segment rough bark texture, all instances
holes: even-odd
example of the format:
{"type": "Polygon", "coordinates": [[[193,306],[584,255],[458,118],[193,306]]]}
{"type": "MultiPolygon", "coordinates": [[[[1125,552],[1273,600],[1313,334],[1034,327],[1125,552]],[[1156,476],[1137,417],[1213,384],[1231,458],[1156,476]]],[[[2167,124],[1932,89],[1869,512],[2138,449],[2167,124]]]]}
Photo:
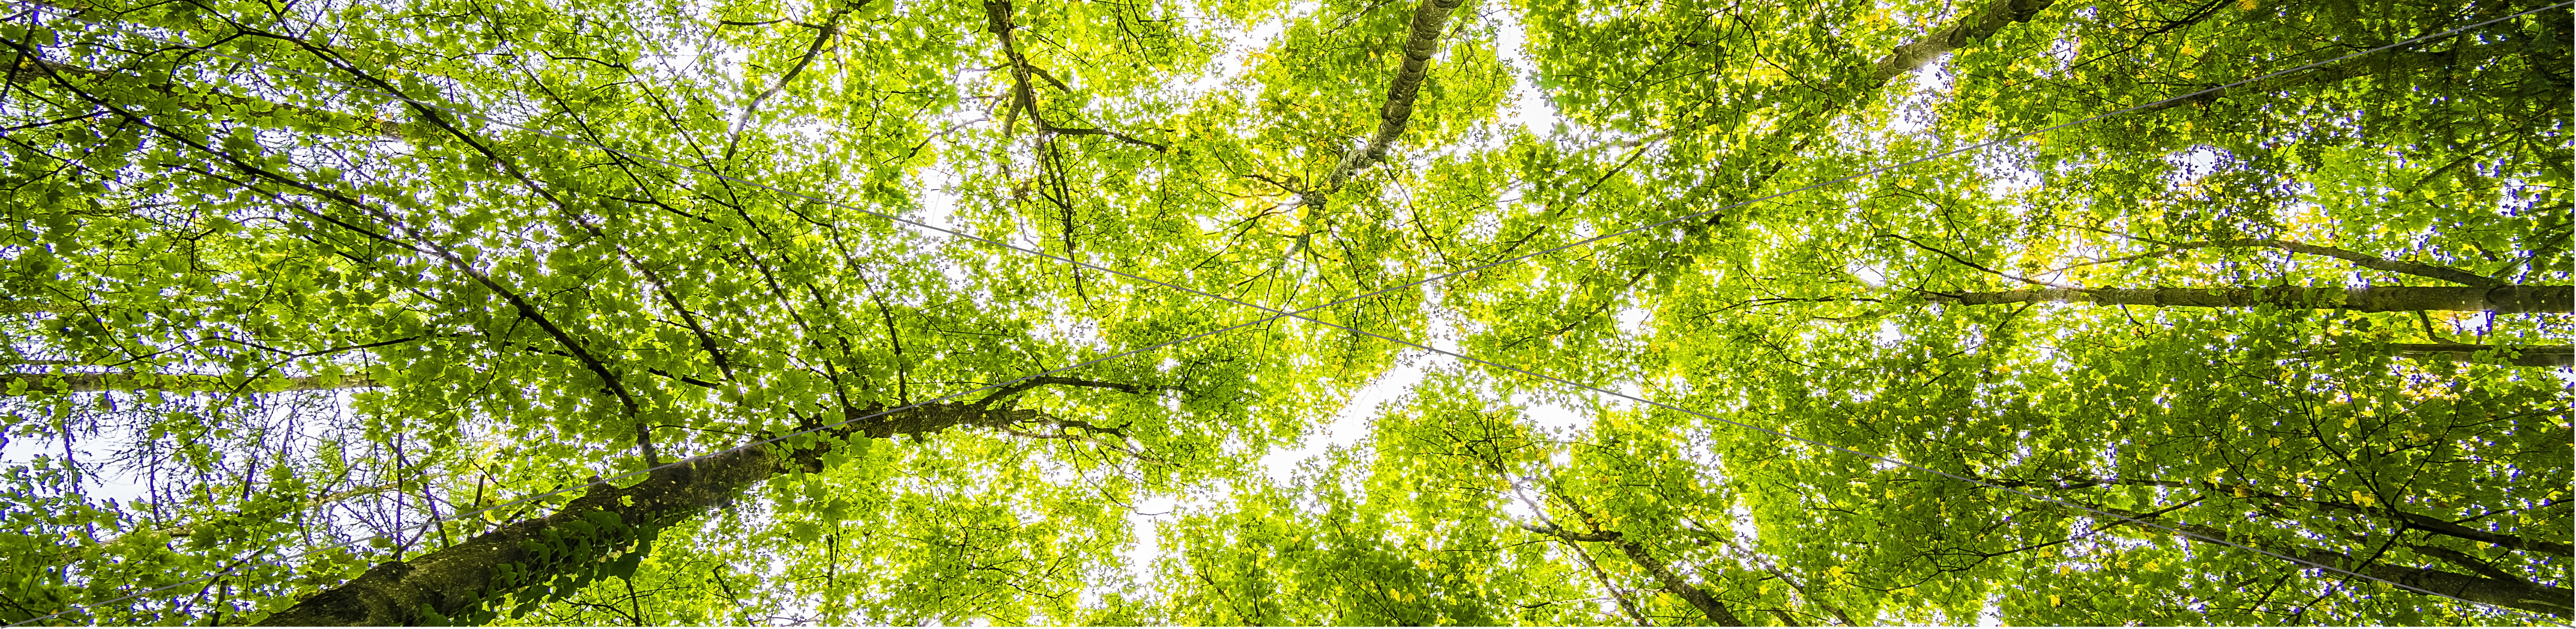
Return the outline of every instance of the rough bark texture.
{"type": "Polygon", "coordinates": [[[1949,27],[1929,33],[1923,38],[1898,46],[1876,64],[1872,74],[1873,84],[1880,84],[1916,70],[1940,55],[1970,43],[1984,39],[2013,23],[2026,22],[2051,5],[2054,0],[1993,0],[1962,17],[1958,22],[1949,27]]]}
{"type": "Polygon", "coordinates": [[[2568,313],[2576,310],[2576,286],[2507,285],[2491,287],[2423,287],[2385,286],[2361,288],[2314,287],[2102,289],[2051,289],[1964,293],[1934,296],[1939,299],[1965,305],[1980,305],[2053,302],[2180,307],[2246,307],[2266,304],[2294,308],[2346,309],[2359,312],[2443,311],[2487,311],[2501,314],[2522,313],[2568,313]]]}
{"type": "MultiPolygon", "coordinates": [[[[827,445],[796,448],[784,444],[756,443],[689,459],[651,472],[646,480],[624,489],[600,482],[552,515],[520,521],[408,561],[387,561],[357,578],[318,593],[261,621],[262,626],[382,626],[419,624],[428,619],[420,611],[425,608],[450,617],[464,615],[483,602],[478,595],[492,585],[501,564],[534,564],[525,543],[540,538],[546,530],[573,524],[592,511],[610,511],[627,523],[664,525],[693,517],[732,500],[754,484],[791,469],[819,470],[827,445]]],[[[955,426],[989,426],[1038,419],[1037,411],[988,409],[963,403],[927,405],[859,421],[824,431],[834,437],[924,435],[955,426]]],[[[880,409],[850,410],[850,417],[865,417],[880,409]]]]}
{"type": "MultiPolygon", "coordinates": [[[[1451,15],[1464,0],[1423,0],[1411,18],[1400,67],[1391,84],[1382,108],[1380,125],[1364,145],[1344,154],[1319,188],[1324,191],[1337,188],[1359,170],[1383,158],[1391,144],[1407,127],[1420,88],[1426,77],[1429,61],[1437,49],[1438,41],[1451,15]]],[[[1308,202],[1320,206],[1317,198],[1308,202]]]]}
{"type": "Polygon", "coordinates": [[[2374,562],[2363,562],[2347,554],[2310,550],[2294,556],[2306,561],[2343,568],[2373,577],[2470,601],[2548,614],[2566,619],[2576,612],[2576,590],[2542,586],[2519,579],[2505,579],[2461,574],[2439,570],[2374,562]]]}
{"type": "Polygon", "coordinates": [[[1523,523],[1518,525],[1523,529],[1556,537],[1573,543],[1588,542],[1609,542],[1617,546],[1625,555],[1655,578],[1663,591],[1676,595],[1700,610],[1717,626],[1746,626],[1730,609],[1705,591],[1680,578],[1667,564],[1657,559],[1640,543],[1627,539],[1619,531],[1597,531],[1589,533],[1570,531],[1551,525],[1542,526],[1523,523]]]}
{"type": "Polygon", "coordinates": [[[1731,610],[1704,590],[1689,583],[1670,570],[1669,566],[1653,557],[1643,545],[1631,540],[1621,539],[1615,542],[1622,552],[1656,578],[1663,590],[1680,597],[1702,611],[1717,626],[1747,626],[1731,610]]]}
{"type": "Polygon", "coordinates": [[[1309,208],[1300,220],[1301,230],[1285,253],[1263,275],[1277,271],[1309,246],[1313,237],[1324,230],[1327,195],[1337,190],[1361,170],[1383,158],[1394,140],[1407,126],[1421,85],[1427,77],[1428,64],[1451,15],[1464,0],[1423,0],[1417,7],[1409,25],[1401,63],[1382,105],[1380,125],[1363,145],[1345,152],[1318,185],[1300,190],[1284,209],[1309,208]]]}
{"type": "Polygon", "coordinates": [[[229,383],[224,376],[189,374],[160,374],[92,373],[44,374],[0,373],[0,395],[20,395],[12,392],[14,382],[25,382],[23,393],[43,393],[150,390],[200,392],[257,392],[368,388],[381,385],[365,377],[349,376],[334,378],[319,376],[258,378],[229,383]]]}
{"type": "MultiPolygon", "coordinates": [[[[2432,569],[2361,560],[2347,554],[2311,548],[2274,544],[2229,535],[2226,531],[2204,525],[2169,522],[2159,524],[2196,535],[2272,550],[2299,560],[2342,569],[2407,586],[2469,601],[2569,618],[2576,613],[2576,590],[2538,585],[2524,579],[2469,575],[2432,569]]],[[[2145,515],[2114,509],[2105,510],[2133,518],[2145,515]]],[[[2209,540],[2195,537],[2192,542],[2213,543],[2209,540]]]]}

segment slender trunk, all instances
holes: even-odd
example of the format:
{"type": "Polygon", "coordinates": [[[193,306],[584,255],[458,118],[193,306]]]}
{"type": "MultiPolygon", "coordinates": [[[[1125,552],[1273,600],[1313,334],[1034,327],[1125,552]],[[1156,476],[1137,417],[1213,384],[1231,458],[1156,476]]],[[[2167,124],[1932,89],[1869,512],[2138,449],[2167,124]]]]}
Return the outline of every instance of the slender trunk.
{"type": "Polygon", "coordinates": [[[2576,313],[2576,286],[2509,285],[2493,287],[2431,287],[2381,286],[2357,288],[2308,287],[2210,287],[2135,289],[2049,289],[1937,294],[1932,299],[1966,305],[1984,305],[2047,302],[2176,307],[2245,307],[2268,305],[2296,308],[2338,308],[2361,312],[2448,311],[2484,311],[2498,313],[2576,313]]]}
{"type": "Polygon", "coordinates": [[[46,374],[0,373],[0,396],[46,393],[116,391],[216,392],[266,392],[369,388],[382,386],[368,378],[357,376],[316,376],[234,379],[226,376],[191,374],[119,373],[94,374],[90,373],[46,374]]]}
{"type": "MultiPolygon", "coordinates": [[[[1428,66],[1452,13],[1462,4],[1464,0],[1423,0],[1417,7],[1411,19],[1400,65],[1381,108],[1381,123],[1364,145],[1344,154],[1327,176],[1320,190],[1336,189],[1363,168],[1381,159],[1394,141],[1406,128],[1421,86],[1427,78],[1428,66]]],[[[1319,198],[1308,201],[1321,207],[1319,198]]]]}
{"type": "MultiPolygon", "coordinates": [[[[2539,585],[2524,579],[2469,575],[2432,569],[2362,560],[2347,554],[2312,548],[2275,544],[2230,535],[2225,531],[2210,526],[2167,521],[2160,524],[2193,534],[2271,550],[2303,561],[2329,566],[2468,601],[2541,613],[2567,618],[2576,613],[2576,590],[2539,585]]],[[[2114,509],[2104,510],[2130,517],[2141,517],[2145,515],[2114,509]]],[[[2191,541],[2211,544],[2209,539],[2195,538],[2191,541]]]]}
{"type": "MultiPolygon", "coordinates": [[[[547,591],[568,595],[593,578],[632,569],[655,530],[693,518],[736,498],[753,485],[789,469],[820,470],[823,454],[835,446],[835,438],[800,447],[760,442],[692,458],[652,471],[644,481],[624,489],[601,482],[551,516],[518,521],[409,561],[387,561],[359,577],[323,591],[261,621],[262,626],[380,626],[456,622],[481,624],[499,616],[503,601],[518,603],[522,610],[537,603],[547,591]]],[[[854,422],[824,433],[839,438],[925,435],[956,426],[997,426],[1041,419],[1038,411],[989,409],[973,404],[931,404],[854,422]]],[[[866,417],[877,409],[851,411],[851,417],[866,417]]]]}
{"type": "Polygon", "coordinates": [[[1923,38],[1898,46],[1876,63],[1871,79],[1878,85],[1918,69],[1935,58],[1967,44],[1987,38],[2010,24],[2026,22],[2051,5],[2054,0],[1994,0],[1961,16],[1960,20],[1951,26],[1928,33],[1923,38]]]}
{"type": "Polygon", "coordinates": [[[1663,562],[1656,559],[1643,545],[1631,540],[1621,539],[1615,542],[1624,554],[1656,578],[1664,591],[1680,597],[1703,612],[1717,626],[1747,626],[1731,610],[1704,590],[1682,579],[1663,562]]]}
{"type": "Polygon", "coordinates": [[[2283,506],[2320,508],[2388,518],[2400,524],[2403,529],[2415,530],[2519,550],[2553,554],[2561,557],[2576,558],[2576,546],[2565,542],[2533,539],[2506,533],[2479,530],[2458,524],[2446,519],[2390,507],[2368,506],[2347,502],[2283,495],[2243,486],[2209,481],[2189,481],[2068,477],[2048,480],[1986,479],[1987,483],[2008,487],[2044,487],[2058,489],[2077,489],[2106,485],[2145,486],[2176,488],[2204,488],[2217,494],[2264,499],[2283,506]]]}
{"type": "Polygon", "coordinates": [[[2426,263],[2399,260],[2333,247],[2273,239],[2245,238],[2214,241],[2174,244],[2164,251],[2126,258],[2131,259],[2172,253],[2184,250],[2206,248],[2243,248],[2250,247],[2273,248],[2300,254],[2328,257],[2347,261],[2361,267],[2458,283],[2469,286],[2484,287],[2504,286],[2509,283],[2461,269],[2426,263]]]}
{"type": "Polygon", "coordinates": [[[2514,348],[2501,348],[2470,344],[2429,343],[2425,344],[2392,344],[2388,348],[2402,356],[2423,357],[2446,353],[2459,363],[2480,362],[2476,354],[2483,351],[2490,353],[2489,361],[2498,361],[2516,366],[2565,368],[2576,367],[2576,346],[2563,345],[2529,346],[2514,348]],[[2506,352],[2515,353],[2510,359],[2501,357],[2506,352]]]}
{"type": "Polygon", "coordinates": [[[1682,579],[1663,562],[1655,558],[1642,544],[1628,539],[1619,531],[1597,531],[1586,533],[1565,530],[1552,524],[1536,525],[1523,523],[1518,525],[1525,530],[1548,535],[1576,544],[1584,542],[1608,542],[1618,546],[1623,553],[1657,580],[1661,590],[1676,595],[1700,610],[1717,626],[1746,626],[1730,609],[1703,590],[1682,579]]]}
{"type": "MultiPolygon", "coordinates": [[[[2519,46],[2489,44],[2485,45],[2455,45],[2453,49],[2442,51],[2387,51],[2365,57],[2259,82],[2228,87],[2217,84],[2186,85],[2177,89],[2192,96],[2160,103],[2139,111],[2143,113],[2190,105],[2203,105],[2224,98],[2241,98],[2247,93],[2286,92],[2293,90],[2311,90],[2336,85],[2353,78],[2366,76],[2378,81],[2404,82],[2412,75],[2430,73],[2439,76],[2449,68],[2475,68],[2501,56],[2522,54],[2519,46]]],[[[2454,42],[2472,40],[2464,38],[2445,38],[2454,42]]]]}
{"type": "Polygon", "coordinates": [[[1313,243],[1314,236],[1325,231],[1327,196],[1338,190],[1359,172],[1382,159],[1394,141],[1406,128],[1421,86],[1427,78],[1428,65],[1451,16],[1464,0],[1421,0],[1409,23],[1400,65],[1380,109],[1380,123],[1376,131],[1359,146],[1344,153],[1317,184],[1301,191],[1281,209],[1293,216],[1298,207],[1306,208],[1300,223],[1301,230],[1278,260],[1255,278],[1277,272],[1313,243]]]}

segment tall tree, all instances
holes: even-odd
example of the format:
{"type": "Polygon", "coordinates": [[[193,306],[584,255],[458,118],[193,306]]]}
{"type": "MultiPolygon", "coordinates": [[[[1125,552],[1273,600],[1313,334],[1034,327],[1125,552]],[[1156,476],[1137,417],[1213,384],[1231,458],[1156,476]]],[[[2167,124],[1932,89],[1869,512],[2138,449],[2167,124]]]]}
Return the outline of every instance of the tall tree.
{"type": "Polygon", "coordinates": [[[2570,330],[2567,9],[2535,1],[2232,0],[1582,4],[1422,2],[319,2],[44,0],[14,4],[0,28],[10,60],[0,110],[0,614],[8,622],[131,624],[2129,624],[2506,624],[2566,619],[2571,444],[2564,389],[2570,330]]]}

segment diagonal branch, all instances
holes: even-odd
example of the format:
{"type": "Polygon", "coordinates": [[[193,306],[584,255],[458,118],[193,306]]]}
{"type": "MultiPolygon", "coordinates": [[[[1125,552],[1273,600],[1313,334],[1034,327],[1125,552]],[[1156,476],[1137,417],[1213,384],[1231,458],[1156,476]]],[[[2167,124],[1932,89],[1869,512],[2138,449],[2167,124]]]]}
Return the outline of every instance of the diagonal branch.
{"type": "Polygon", "coordinates": [[[2081,290],[2076,287],[2048,282],[2041,280],[2008,274],[1971,261],[1941,249],[1935,248],[1902,235],[1889,233],[1877,235],[1881,237],[1902,240],[1919,248],[1939,254],[1961,264],[1991,274],[2021,282],[2046,286],[2056,289],[2069,290],[2081,290]]]}
{"type": "Polygon", "coordinates": [[[1882,85],[1899,76],[1916,71],[1934,59],[1955,49],[1991,36],[2012,23],[2027,22],[2052,4],[2054,0],[1992,0],[1948,27],[1928,33],[1924,37],[1898,46],[1876,63],[1871,75],[1872,85],[1882,85]]]}
{"type": "MultiPolygon", "coordinates": [[[[1320,189],[1328,191],[1337,189],[1360,170],[1382,159],[1392,143],[1406,128],[1421,86],[1427,77],[1428,66],[1452,13],[1464,0],[1424,0],[1416,9],[1409,25],[1402,62],[1388,90],[1377,130],[1363,145],[1345,153],[1327,175],[1320,189]]],[[[1310,191],[1308,202],[1321,207],[1321,192],[1310,191]]]]}
{"type": "Polygon", "coordinates": [[[2329,257],[2345,260],[2365,268],[2446,281],[2477,287],[2497,287],[2507,285],[2504,281],[2456,268],[2432,264],[2397,260],[2338,248],[2274,239],[2243,238],[2201,242],[2179,243],[2155,243],[2166,246],[2167,250],[2088,262],[2079,266],[2124,262],[2169,255],[2190,249],[2211,248],[2273,248],[2301,254],[2329,257]]]}
{"type": "Polygon", "coordinates": [[[1027,379],[1000,388],[973,404],[977,408],[986,408],[995,402],[1011,398],[1030,389],[1047,385],[1056,385],[1110,389],[1140,395],[1158,391],[1178,391],[1186,393],[1187,389],[1178,386],[1156,385],[1141,385],[1100,381],[1058,376],[1042,376],[1027,379]]]}
{"type": "MultiPolygon", "coordinates": [[[[427,248],[427,252],[508,301],[521,316],[567,347],[585,367],[599,376],[631,416],[640,407],[615,372],[518,292],[505,287],[449,247],[432,240],[421,230],[400,221],[387,209],[337,190],[321,187],[274,170],[269,167],[170,130],[144,116],[87,91],[73,89],[81,98],[186,148],[208,155],[249,176],[295,189],[365,213],[389,225],[427,248]]],[[[516,168],[437,114],[437,110],[421,102],[405,98],[422,118],[468,143],[561,208],[562,203],[516,168]]],[[[402,94],[397,88],[340,60],[328,50],[298,38],[242,28],[243,33],[274,39],[296,45],[387,94],[402,94]]],[[[259,192],[298,210],[387,243],[417,251],[422,250],[385,234],[351,225],[286,200],[282,194],[235,181],[246,189],[259,192]]],[[[658,465],[658,456],[646,431],[639,422],[636,435],[646,460],[658,465]]],[[[0,40],[28,59],[39,58],[37,52],[14,40],[0,40]]]]}
{"type": "Polygon", "coordinates": [[[1031,84],[1032,77],[1044,79],[1059,89],[1065,89],[1065,84],[1051,75],[1029,63],[1019,50],[1014,32],[1017,28],[1011,17],[1013,6],[1009,0],[986,0],[984,4],[988,19],[987,31],[999,37],[1012,70],[1013,92],[1008,110],[1015,113],[1006,114],[1004,128],[1007,135],[1017,112],[1025,111],[1040,134],[1065,135],[1090,135],[1103,136],[1125,143],[1150,148],[1158,152],[1169,151],[1168,145],[1138,138],[1119,132],[1096,128],[1073,128],[1057,126],[1045,120],[1039,110],[1035,92],[1031,84]]]}
{"type": "Polygon", "coordinates": [[[1719,626],[1746,626],[1731,610],[1704,590],[1684,580],[1670,568],[1669,564],[1654,557],[1644,545],[1616,531],[1599,530],[1593,515],[1584,509],[1557,485],[1550,483],[1546,487],[1549,494],[1572,509],[1593,531],[1589,533],[1576,533],[1562,530],[1552,522],[1546,522],[1544,530],[1523,523],[1521,528],[1554,535],[1569,542],[1586,541],[1611,542],[1634,563],[1648,571],[1657,581],[1660,589],[1681,598],[1702,612],[1712,622],[1719,626]]]}
{"type": "Polygon", "coordinates": [[[2050,487],[2062,489],[2077,489],[2107,485],[2152,486],[2180,488],[2204,487],[2216,493],[2261,499],[2278,504],[2307,503],[2324,508],[2385,517],[2397,522],[2404,528],[2520,550],[2552,554],[2564,557],[2576,557],[2576,545],[2556,541],[2531,539],[2516,535],[2473,529],[2439,518],[2390,507],[2373,507],[2347,502],[2284,495],[2244,486],[2208,481],[2173,481],[2146,479],[2115,479],[2084,477],[2068,477],[2051,480],[1989,479],[1992,484],[2008,487],[2050,487]]]}
{"type": "Polygon", "coordinates": [[[865,5],[868,0],[859,0],[846,3],[830,12],[822,25],[805,25],[818,31],[814,39],[805,52],[791,68],[771,87],[754,97],[743,109],[735,120],[723,159],[730,160],[738,149],[741,136],[758,107],[768,99],[785,88],[821,54],[827,44],[840,33],[838,23],[848,13],[865,5]]]}
{"type": "Polygon", "coordinates": [[[11,84],[32,83],[44,80],[67,86],[66,77],[77,77],[93,84],[131,83],[156,93],[171,97],[184,109],[211,112],[224,112],[228,110],[290,112],[312,118],[324,127],[355,130],[394,140],[404,140],[400,123],[312,108],[285,104],[210,90],[186,87],[166,82],[154,82],[144,78],[111,71],[87,68],[38,58],[31,54],[22,56],[9,70],[8,80],[11,84]]]}
{"type": "MultiPolygon", "coordinates": [[[[2448,572],[2434,569],[2392,564],[2321,549],[2279,544],[2230,533],[2217,527],[2167,520],[2161,525],[2190,534],[2189,541],[2204,543],[2220,543],[2213,541],[2264,547],[2304,562],[2335,567],[2414,588],[2466,601],[2548,614],[2564,619],[2576,613],[2576,592],[2567,588],[2546,586],[2519,578],[2505,579],[2448,572]]],[[[2103,512],[2141,521],[2152,519],[2153,515],[2103,507],[2103,512]]]]}

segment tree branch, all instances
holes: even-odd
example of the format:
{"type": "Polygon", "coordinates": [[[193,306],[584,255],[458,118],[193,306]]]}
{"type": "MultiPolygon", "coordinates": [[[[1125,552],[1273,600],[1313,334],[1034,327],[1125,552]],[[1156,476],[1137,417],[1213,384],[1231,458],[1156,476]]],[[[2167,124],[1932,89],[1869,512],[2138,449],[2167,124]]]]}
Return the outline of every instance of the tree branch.
{"type": "Polygon", "coordinates": [[[1057,376],[1040,376],[1026,379],[1000,388],[975,403],[978,408],[988,407],[995,402],[1009,398],[1039,386],[1056,385],[1110,389],[1140,395],[1158,391],[1178,391],[1186,394],[1188,390],[1182,387],[1162,385],[1143,385],[1109,382],[1057,376]]]}
{"type": "MultiPolygon", "coordinates": [[[[2217,543],[2213,540],[2266,548],[2303,561],[2328,566],[2467,601],[2542,613],[2567,618],[2576,613],[2576,590],[2539,585],[2523,579],[2506,579],[2468,575],[2362,559],[2343,553],[2271,542],[2234,535],[2212,526],[2168,521],[2161,525],[2192,534],[2186,538],[2198,543],[2217,543]]],[[[2101,508],[2103,512],[2143,520],[2154,516],[2112,508],[2101,508]]]]}
{"type": "Polygon", "coordinates": [[[1897,46],[1877,62],[1870,76],[1875,85],[1883,85],[1896,77],[1915,71],[1941,55],[1973,42],[1983,40],[2013,23],[2027,22],[2052,4],[2054,0],[1993,0],[1982,6],[1962,15],[1959,21],[1948,27],[1928,33],[1920,39],[1897,46]]]}
{"type": "Polygon", "coordinates": [[[2079,266],[2124,262],[2168,255],[2191,249],[2208,248],[2273,248],[2301,254],[2329,257],[2345,260],[2366,268],[2452,282],[2470,286],[2491,288],[2505,286],[2507,282],[2456,268],[2431,264],[2396,260],[2338,248],[2274,239],[2245,238],[2189,243],[2155,243],[2168,247],[2163,251],[2112,258],[2084,264],[2079,266]]]}

